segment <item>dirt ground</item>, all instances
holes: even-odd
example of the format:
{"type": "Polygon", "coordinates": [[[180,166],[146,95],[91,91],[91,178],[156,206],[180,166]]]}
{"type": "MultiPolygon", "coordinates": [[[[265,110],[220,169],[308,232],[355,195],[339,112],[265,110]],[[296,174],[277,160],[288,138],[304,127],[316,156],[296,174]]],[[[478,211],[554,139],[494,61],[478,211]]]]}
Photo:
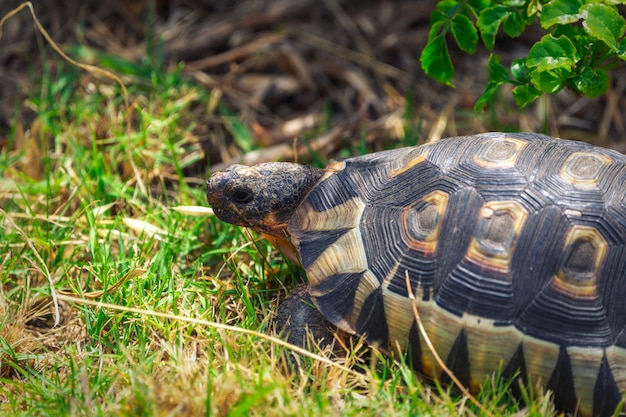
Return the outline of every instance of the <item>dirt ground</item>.
{"type": "MultiPolygon", "coordinates": [[[[419,55],[427,40],[429,17],[436,1],[342,0],[157,0],[121,1],[43,0],[33,2],[38,16],[51,35],[64,49],[78,44],[133,62],[150,62],[171,71],[182,61],[185,75],[218,96],[252,130],[254,147],[261,150],[243,155],[220,119],[199,109],[191,115],[198,126],[194,132],[201,142],[207,158],[197,170],[201,176],[209,160],[214,169],[234,161],[257,162],[268,160],[307,160],[311,148],[324,158],[333,157],[341,148],[365,142],[367,149],[377,150],[402,137],[408,128],[417,129],[422,142],[446,136],[492,130],[518,130],[544,132],[557,136],[584,140],[626,151],[626,107],[624,67],[613,72],[610,92],[592,101],[567,91],[541,99],[524,111],[518,111],[506,90],[487,112],[475,115],[471,108],[485,86],[487,51],[481,48],[473,57],[451,48],[456,73],[454,89],[442,86],[426,76],[420,68],[419,55]],[[311,138],[308,146],[299,146],[301,137],[311,138]]],[[[0,45],[0,147],[7,144],[7,133],[17,125],[27,131],[35,116],[23,100],[32,95],[43,63],[61,61],[37,32],[30,14],[25,10],[5,22],[0,45]]],[[[530,45],[543,34],[534,28],[515,41],[503,37],[495,43],[504,63],[525,55],[530,45]]],[[[2,16],[21,2],[2,0],[0,11],[2,16]]]]}

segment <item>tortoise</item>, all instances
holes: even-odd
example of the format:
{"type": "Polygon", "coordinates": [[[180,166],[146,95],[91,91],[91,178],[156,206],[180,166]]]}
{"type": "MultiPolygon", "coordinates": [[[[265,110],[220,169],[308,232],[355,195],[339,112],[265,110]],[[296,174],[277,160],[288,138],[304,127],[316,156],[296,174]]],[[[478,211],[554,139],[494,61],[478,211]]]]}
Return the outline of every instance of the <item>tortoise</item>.
{"type": "Polygon", "coordinates": [[[556,408],[584,416],[613,414],[626,393],[626,155],[582,142],[565,140],[532,133],[489,133],[447,138],[422,146],[397,149],[333,161],[324,170],[291,163],[266,163],[250,167],[235,165],[212,175],[207,182],[208,201],[219,219],[257,230],[289,256],[299,261],[307,274],[310,297],[323,316],[340,329],[361,336],[384,351],[404,351],[417,372],[431,378],[446,378],[418,330],[406,281],[407,274],[421,320],[435,350],[465,386],[476,392],[487,377],[500,369],[505,376],[518,372],[524,382],[553,391],[556,408]]]}

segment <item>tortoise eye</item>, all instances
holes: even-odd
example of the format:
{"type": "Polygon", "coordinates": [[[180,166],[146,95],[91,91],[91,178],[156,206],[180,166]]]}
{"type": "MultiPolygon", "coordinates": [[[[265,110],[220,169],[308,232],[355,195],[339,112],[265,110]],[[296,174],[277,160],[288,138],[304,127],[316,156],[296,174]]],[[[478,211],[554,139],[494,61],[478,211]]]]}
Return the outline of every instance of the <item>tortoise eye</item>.
{"type": "Polygon", "coordinates": [[[244,204],[248,203],[253,200],[254,196],[252,190],[246,187],[239,187],[231,190],[231,197],[234,202],[238,204],[244,204]]]}

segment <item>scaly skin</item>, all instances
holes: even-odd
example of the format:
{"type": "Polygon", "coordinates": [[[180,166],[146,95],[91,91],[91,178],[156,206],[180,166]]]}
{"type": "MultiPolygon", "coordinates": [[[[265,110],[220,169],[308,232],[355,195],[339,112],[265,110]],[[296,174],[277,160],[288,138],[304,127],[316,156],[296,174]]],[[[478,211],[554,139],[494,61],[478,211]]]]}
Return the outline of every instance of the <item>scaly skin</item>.
{"type": "Polygon", "coordinates": [[[290,242],[286,227],[289,220],[302,200],[323,174],[323,170],[293,163],[264,163],[252,167],[237,165],[231,166],[225,170],[213,174],[207,182],[207,198],[217,217],[226,222],[250,228],[262,234],[275,246],[291,259],[298,261],[297,255],[290,242]]]}

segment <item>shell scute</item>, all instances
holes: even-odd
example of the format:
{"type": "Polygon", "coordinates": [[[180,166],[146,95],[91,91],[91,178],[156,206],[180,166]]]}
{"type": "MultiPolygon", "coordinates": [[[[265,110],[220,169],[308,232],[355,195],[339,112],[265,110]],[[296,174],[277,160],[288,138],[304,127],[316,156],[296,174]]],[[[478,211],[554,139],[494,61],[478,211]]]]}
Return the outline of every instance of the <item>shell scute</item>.
{"type": "Polygon", "coordinates": [[[582,415],[608,414],[626,391],[626,199],[626,156],[585,144],[530,134],[492,134],[444,139],[421,147],[390,151],[343,160],[340,167],[328,172],[301,205],[289,227],[311,282],[311,295],[324,315],[341,328],[364,335],[383,349],[397,347],[408,350],[416,370],[441,379],[442,372],[417,329],[406,284],[407,274],[427,333],[439,355],[473,388],[479,387],[485,376],[501,367],[507,374],[519,369],[524,380],[556,391],[557,405],[565,410],[579,409],[582,415]]]}

